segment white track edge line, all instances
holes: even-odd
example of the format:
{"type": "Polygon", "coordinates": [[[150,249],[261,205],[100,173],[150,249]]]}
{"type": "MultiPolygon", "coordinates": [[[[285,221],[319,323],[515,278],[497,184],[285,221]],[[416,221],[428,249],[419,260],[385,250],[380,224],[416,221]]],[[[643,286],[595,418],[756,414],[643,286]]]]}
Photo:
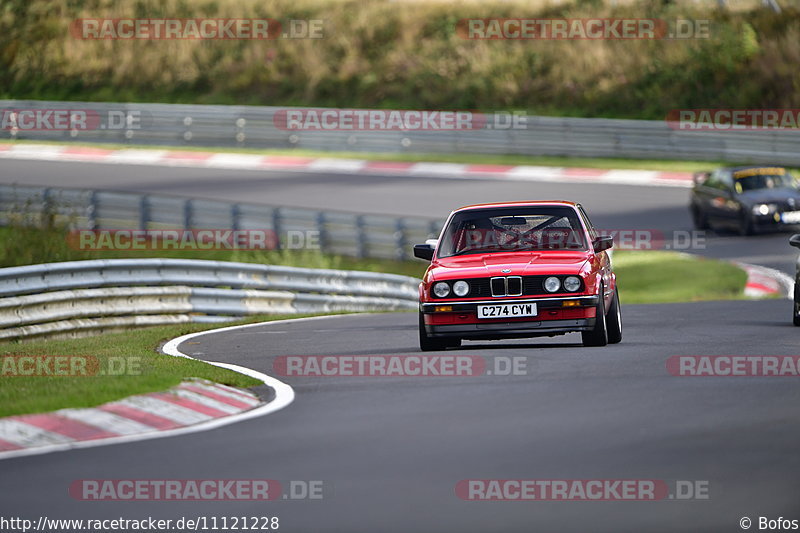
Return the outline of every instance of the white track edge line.
{"type": "Polygon", "coordinates": [[[272,324],[283,324],[293,322],[316,320],[344,316],[349,314],[330,315],[260,322],[251,324],[229,326],[187,334],[168,341],[161,349],[162,353],[173,356],[187,358],[230,370],[257,379],[275,390],[275,399],[261,406],[239,413],[184,427],[161,431],[156,431],[132,435],[85,441],[77,441],[68,443],[0,452],[0,460],[69,450],[135,442],[188,434],[214,429],[276,412],[292,403],[296,395],[291,386],[265,374],[249,368],[229,363],[206,361],[194,358],[179,351],[178,346],[185,341],[203,335],[272,324]]]}

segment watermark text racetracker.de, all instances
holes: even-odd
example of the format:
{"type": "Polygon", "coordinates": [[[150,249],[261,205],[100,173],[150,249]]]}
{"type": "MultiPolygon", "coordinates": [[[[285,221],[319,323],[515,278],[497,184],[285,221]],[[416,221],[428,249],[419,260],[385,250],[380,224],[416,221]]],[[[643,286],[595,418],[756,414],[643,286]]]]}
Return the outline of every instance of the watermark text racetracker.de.
{"type": "Polygon", "coordinates": [[[286,500],[320,500],[325,498],[326,483],[321,480],[296,480],[282,481],[271,479],[80,479],[71,483],[67,491],[71,498],[82,501],[261,501],[286,500]]]}
{"type": "Polygon", "coordinates": [[[273,125],[278,129],[292,131],[433,131],[441,132],[448,131],[508,130],[528,130],[528,117],[523,111],[497,111],[486,113],[467,110],[393,110],[320,108],[322,109],[282,109],[277,111],[273,117],[273,125]]]}
{"type": "Polygon", "coordinates": [[[694,20],[680,19],[674,20],[627,18],[475,18],[459,20],[456,24],[456,32],[461,38],[473,40],[625,40],[685,39],[710,38],[710,20],[694,20]]]}
{"type": "Polygon", "coordinates": [[[100,229],[90,230],[71,230],[66,237],[68,246],[75,250],[90,251],[182,250],[187,251],[218,250],[274,250],[278,249],[299,250],[320,250],[320,230],[286,230],[281,237],[275,230],[265,229],[236,230],[232,229],[176,229],[158,230],[124,229],[106,230],[100,229]]]}
{"type": "Polygon", "coordinates": [[[111,109],[103,110],[87,108],[66,109],[62,108],[1,108],[0,113],[0,129],[14,133],[18,132],[77,131],[120,130],[138,130],[148,127],[152,122],[152,117],[146,112],[140,110],[120,109],[111,109]]]}
{"type": "Polygon", "coordinates": [[[108,376],[138,376],[143,374],[143,362],[141,357],[133,356],[122,356],[100,357],[89,355],[2,355],[0,359],[0,377],[6,378],[17,377],[85,377],[108,376]]]}
{"type": "Polygon", "coordinates": [[[455,493],[458,498],[468,501],[638,501],[676,500],[710,500],[708,480],[682,480],[670,481],[659,479],[465,479],[457,482],[455,486],[455,493]]]}
{"type": "Polygon", "coordinates": [[[82,18],[73,20],[70,26],[70,31],[73,38],[86,40],[267,40],[280,38],[303,39],[320,39],[325,37],[323,19],[294,19],[283,21],[269,18],[82,18]]]}
{"type": "Polygon", "coordinates": [[[676,355],[669,358],[666,362],[666,369],[670,375],[679,377],[800,377],[800,356],[786,355],[676,355]]]}
{"type": "Polygon", "coordinates": [[[620,250],[671,250],[675,251],[702,250],[706,249],[706,232],[702,230],[678,230],[666,231],[647,229],[615,229],[613,230],[597,230],[599,234],[614,237],[614,248],[620,250]]]}
{"type": "MultiPolygon", "coordinates": [[[[499,227],[487,229],[467,229],[456,235],[458,249],[503,250],[536,249],[572,249],[579,250],[585,247],[582,230],[574,230],[566,228],[549,228],[542,230],[519,230],[499,227]]],[[[675,230],[667,232],[653,229],[597,229],[597,234],[605,236],[611,236],[614,240],[614,250],[671,250],[675,251],[702,250],[706,248],[706,232],[702,230],[675,230]]]]}
{"type": "Polygon", "coordinates": [[[665,118],[668,126],[674,130],[698,132],[711,132],[722,131],[726,132],[777,131],[783,131],[800,132],[800,109],[712,109],[675,109],[668,112],[665,118]]]}
{"type": "Polygon", "coordinates": [[[273,360],[273,372],[278,375],[288,377],[372,377],[387,378],[410,377],[465,377],[488,376],[523,376],[528,374],[527,356],[496,356],[489,358],[473,355],[327,355],[325,356],[279,356],[273,360]]]}

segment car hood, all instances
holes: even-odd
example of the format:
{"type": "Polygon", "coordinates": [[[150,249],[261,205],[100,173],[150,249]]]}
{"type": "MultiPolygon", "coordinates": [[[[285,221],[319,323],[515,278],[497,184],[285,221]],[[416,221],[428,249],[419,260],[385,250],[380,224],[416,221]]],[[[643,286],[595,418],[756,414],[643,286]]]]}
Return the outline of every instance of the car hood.
{"type": "Polygon", "coordinates": [[[578,274],[583,266],[591,257],[593,253],[586,251],[545,251],[543,252],[518,252],[481,254],[458,256],[436,260],[427,273],[430,280],[440,280],[483,277],[558,274],[578,274]]]}
{"type": "Polygon", "coordinates": [[[771,203],[784,203],[791,198],[795,200],[800,208],[800,191],[793,189],[782,188],[780,189],[762,189],[746,191],[738,195],[739,199],[743,202],[748,204],[771,203]]]}

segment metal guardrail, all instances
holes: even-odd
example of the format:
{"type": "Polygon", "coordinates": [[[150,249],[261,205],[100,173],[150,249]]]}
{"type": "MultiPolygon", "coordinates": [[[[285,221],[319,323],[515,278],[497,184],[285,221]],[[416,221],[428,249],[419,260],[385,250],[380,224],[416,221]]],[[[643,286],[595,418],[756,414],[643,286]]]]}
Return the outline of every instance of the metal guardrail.
{"type": "Polygon", "coordinates": [[[438,237],[443,221],[411,217],[394,217],[214,201],[120,192],[0,185],[0,225],[8,225],[12,222],[39,224],[43,216],[52,216],[54,223],[76,229],[133,229],[146,230],[169,229],[208,229],[261,230],[273,232],[277,238],[276,249],[307,248],[310,232],[314,232],[314,244],[321,252],[364,258],[409,259],[412,244],[438,237]]]}
{"type": "Polygon", "coordinates": [[[629,158],[695,159],[800,165],[800,138],[794,131],[713,131],[695,132],[673,130],[663,121],[569,118],[528,116],[525,129],[479,129],[467,131],[294,131],[277,128],[274,121],[276,113],[290,109],[306,109],[253,106],[211,106],[168,104],[103,103],[0,100],[0,109],[72,109],[88,109],[105,117],[109,111],[125,117],[137,117],[129,124],[122,121],[121,127],[80,130],[0,130],[0,138],[11,139],[105,142],[155,145],[260,148],[296,148],[360,152],[467,153],[629,158]]]}
{"type": "Polygon", "coordinates": [[[295,268],[242,263],[195,260],[158,259],[102,260],[55,263],[0,269],[0,339],[8,339],[57,334],[73,336],[89,331],[94,333],[132,326],[197,321],[221,321],[254,314],[291,314],[344,311],[388,311],[417,309],[417,279],[403,276],[370,272],[295,268]]]}

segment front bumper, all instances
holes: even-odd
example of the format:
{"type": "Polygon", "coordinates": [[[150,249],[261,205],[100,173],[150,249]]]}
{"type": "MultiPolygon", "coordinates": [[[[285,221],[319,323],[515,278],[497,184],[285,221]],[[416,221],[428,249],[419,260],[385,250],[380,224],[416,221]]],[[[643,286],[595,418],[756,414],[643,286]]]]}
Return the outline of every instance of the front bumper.
{"type": "Polygon", "coordinates": [[[800,222],[796,222],[792,221],[788,222],[784,222],[781,218],[782,212],[778,212],[777,215],[778,219],[775,218],[776,214],[762,215],[755,215],[757,214],[750,215],[751,222],[756,229],[777,231],[795,229],[800,226],[800,222]]]}
{"type": "Polygon", "coordinates": [[[541,298],[500,299],[469,301],[426,302],[420,305],[420,311],[428,317],[425,321],[425,330],[430,337],[455,337],[477,339],[521,338],[552,335],[591,330],[595,325],[596,318],[592,314],[598,303],[598,296],[588,296],[541,298]],[[537,303],[537,316],[511,319],[477,319],[477,305],[510,304],[537,303]],[[570,302],[570,306],[565,306],[565,302],[570,302]],[[450,308],[443,312],[443,307],[450,308]]]}
{"type": "Polygon", "coordinates": [[[591,296],[527,298],[497,298],[489,300],[467,301],[459,301],[445,300],[433,302],[420,303],[420,311],[426,314],[436,312],[436,307],[447,306],[452,307],[452,312],[477,312],[478,305],[515,304],[519,304],[536,303],[538,309],[559,309],[564,307],[564,302],[577,302],[582,307],[593,307],[597,305],[598,301],[598,295],[589,295],[591,296]]]}
{"type": "Polygon", "coordinates": [[[507,322],[476,323],[449,325],[426,325],[425,328],[428,335],[432,337],[456,337],[478,339],[522,338],[554,335],[591,330],[595,325],[596,317],[586,319],[550,320],[507,322]]]}

